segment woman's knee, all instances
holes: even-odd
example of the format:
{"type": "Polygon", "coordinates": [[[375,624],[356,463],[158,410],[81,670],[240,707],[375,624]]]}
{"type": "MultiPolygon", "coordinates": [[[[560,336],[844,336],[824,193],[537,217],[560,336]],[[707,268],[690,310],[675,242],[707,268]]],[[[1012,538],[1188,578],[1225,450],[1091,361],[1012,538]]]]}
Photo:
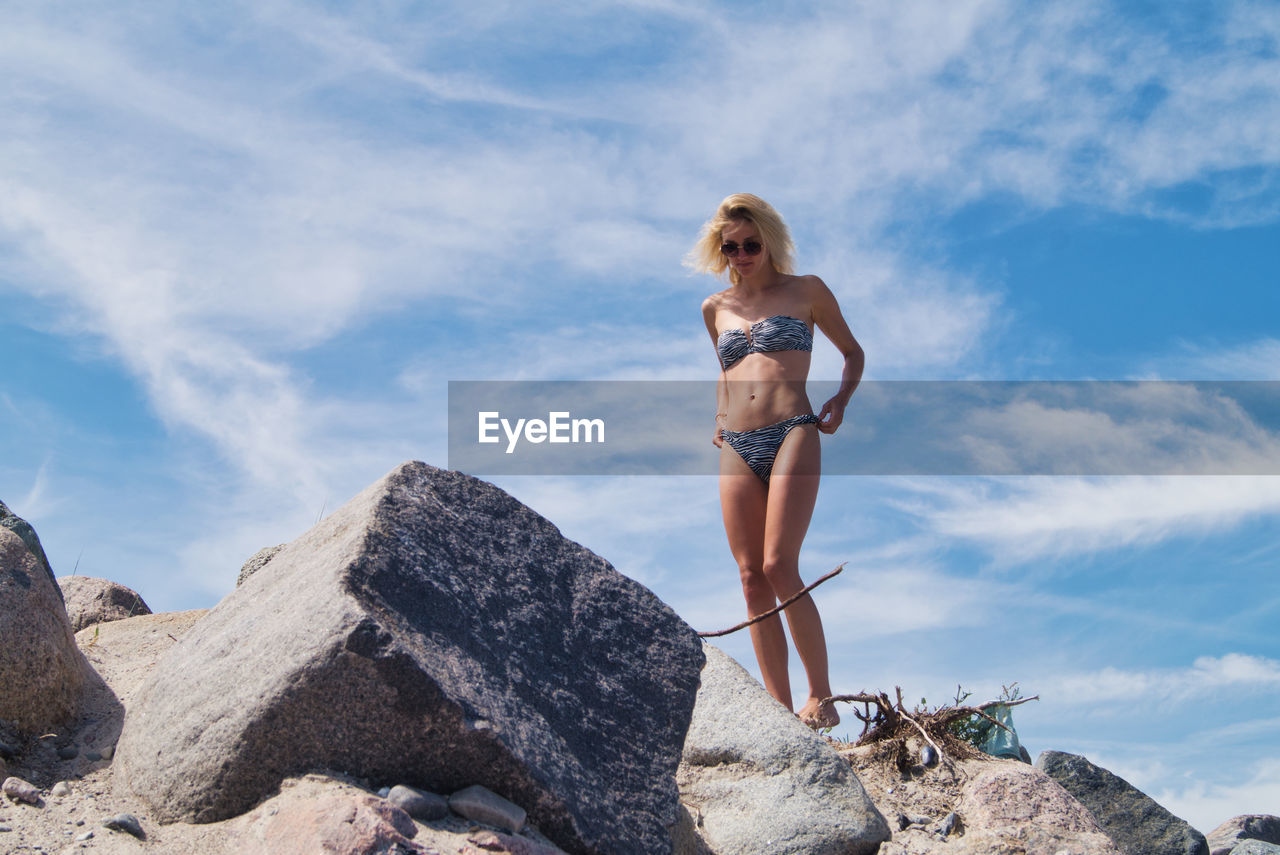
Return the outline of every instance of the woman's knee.
{"type": "Polygon", "coordinates": [[[761,569],[761,577],[767,581],[776,596],[780,598],[792,595],[803,587],[798,570],[798,562],[793,560],[775,559],[766,559],[763,563],[761,569]]]}
{"type": "Polygon", "coordinates": [[[740,578],[743,589],[744,595],[749,603],[765,597],[773,598],[772,586],[764,573],[761,565],[757,564],[740,565],[740,578]]]}

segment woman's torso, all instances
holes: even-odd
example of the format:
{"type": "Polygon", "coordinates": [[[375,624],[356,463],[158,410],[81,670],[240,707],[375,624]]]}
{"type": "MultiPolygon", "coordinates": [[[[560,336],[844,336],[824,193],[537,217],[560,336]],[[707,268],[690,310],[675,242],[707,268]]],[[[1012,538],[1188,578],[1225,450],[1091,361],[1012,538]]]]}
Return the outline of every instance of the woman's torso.
{"type": "Polygon", "coordinates": [[[796,287],[788,287],[758,299],[746,299],[729,289],[717,295],[714,323],[717,336],[717,348],[727,381],[726,426],[733,430],[748,430],[772,424],[791,417],[813,412],[805,388],[811,357],[813,325],[811,308],[796,287]]]}

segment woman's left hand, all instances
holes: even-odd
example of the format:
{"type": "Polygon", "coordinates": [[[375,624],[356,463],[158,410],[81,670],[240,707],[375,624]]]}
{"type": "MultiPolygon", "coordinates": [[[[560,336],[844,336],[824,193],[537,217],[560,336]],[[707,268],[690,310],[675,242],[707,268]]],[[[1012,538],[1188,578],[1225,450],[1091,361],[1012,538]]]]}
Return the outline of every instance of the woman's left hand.
{"type": "Polygon", "coordinates": [[[824,404],[819,414],[819,421],[817,426],[820,431],[827,434],[833,434],[842,423],[845,409],[845,405],[836,398],[832,398],[824,404]]]}

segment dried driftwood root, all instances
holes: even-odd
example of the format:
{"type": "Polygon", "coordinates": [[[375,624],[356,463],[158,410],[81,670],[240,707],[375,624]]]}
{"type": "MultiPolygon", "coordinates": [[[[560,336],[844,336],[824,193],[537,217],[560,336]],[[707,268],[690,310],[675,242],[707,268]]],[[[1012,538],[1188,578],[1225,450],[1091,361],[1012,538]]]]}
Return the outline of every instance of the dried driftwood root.
{"type": "Polygon", "coordinates": [[[824,699],[824,703],[849,702],[863,705],[862,711],[854,710],[855,717],[863,723],[863,730],[855,745],[868,745],[892,740],[900,742],[899,766],[909,762],[905,746],[907,738],[918,735],[941,756],[949,755],[959,758],[977,758],[986,756],[974,746],[953,734],[950,727],[956,722],[976,715],[1003,729],[1009,729],[984,711],[996,706],[1014,706],[1033,700],[1039,700],[1038,696],[1006,701],[993,701],[977,706],[944,706],[934,710],[916,708],[909,711],[903,704],[901,687],[895,687],[896,702],[883,692],[839,695],[824,699]]]}

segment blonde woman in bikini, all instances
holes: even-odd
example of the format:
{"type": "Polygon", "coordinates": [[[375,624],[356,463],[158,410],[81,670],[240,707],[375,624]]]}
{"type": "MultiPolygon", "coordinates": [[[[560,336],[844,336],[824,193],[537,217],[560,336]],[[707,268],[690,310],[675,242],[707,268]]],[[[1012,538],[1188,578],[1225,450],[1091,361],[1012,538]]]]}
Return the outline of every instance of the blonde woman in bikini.
{"type": "MultiPolygon", "coordinates": [[[[865,356],[843,317],[834,295],[818,276],[792,274],[793,245],[785,222],[768,203],[749,193],[727,197],[704,228],[687,262],[696,270],[722,275],[727,271],[730,287],[706,298],[701,309],[721,365],[714,442],[720,449],[720,497],[729,547],[738,565],[749,617],[764,613],[805,587],[798,568],[799,552],[815,506],[820,472],[819,433],[835,433],[862,374],[865,356]],[[805,390],[815,327],[823,332],[845,358],[840,388],[815,416],[805,390]]],[[[812,728],[830,727],[840,722],[834,706],[820,701],[831,696],[827,649],[821,619],[812,597],[805,595],[785,610],[789,630],[808,677],[808,697],[796,715],[812,728]]],[[[790,710],[794,710],[788,670],[788,646],[780,618],[775,615],[750,627],[752,641],[766,690],[790,710]]]]}

